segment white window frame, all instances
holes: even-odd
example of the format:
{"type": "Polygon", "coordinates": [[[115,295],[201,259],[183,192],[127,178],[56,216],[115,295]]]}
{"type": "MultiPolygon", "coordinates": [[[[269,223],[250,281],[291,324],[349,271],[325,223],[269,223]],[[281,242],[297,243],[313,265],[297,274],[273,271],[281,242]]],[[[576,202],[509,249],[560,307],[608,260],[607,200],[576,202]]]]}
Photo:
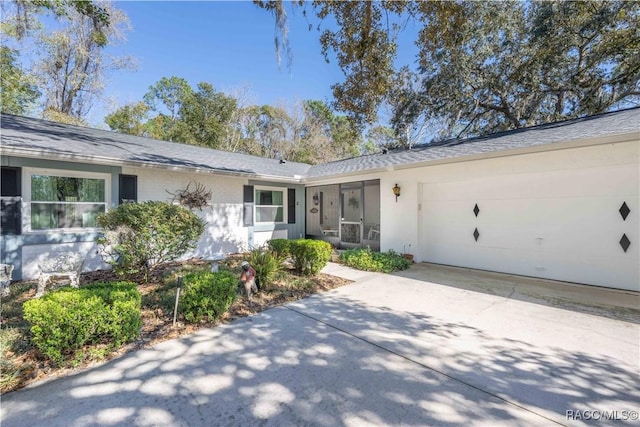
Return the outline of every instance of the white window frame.
{"type": "Polygon", "coordinates": [[[104,202],[105,208],[105,212],[108,211],[111,205],[111,174],[58,169],[32,168],[23,168],[22,191],[23,197],[22,224],[24,233],[40,233],[63,232],[89,232],[98,230],[100,227],[92,227],[54,228],[35,230],[31,230],[31,206],[32,202],[31,195],[31,184],[33,175],[41,175],[75,178],[103,179],[105,183],[105,198],[104,202]]]}
{"type": "Polygon", "coordinates": [[[288,220],[288,212],[287,208],[288,204],[288,193],[287,188],[283,187],[256,186],[254,187],[254,214],[255,224],[286,224],[288,220]],[[258,205],[257,194],[258,191],[277,191],[283,193],[283,217],[282,221],[272,221],[260,222],[258,221],[257,210],[260,207],[264,207],[277,206],[279,205],[258,205]]]}

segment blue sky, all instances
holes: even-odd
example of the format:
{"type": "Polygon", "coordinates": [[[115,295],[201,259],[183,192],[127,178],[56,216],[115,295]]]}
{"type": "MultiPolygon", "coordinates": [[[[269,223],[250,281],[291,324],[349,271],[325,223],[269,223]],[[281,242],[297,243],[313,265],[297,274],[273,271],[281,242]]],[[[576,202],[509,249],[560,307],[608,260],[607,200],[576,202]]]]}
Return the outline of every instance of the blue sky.
{"type": "MultiPolygon", "coordinates": [[[[109,76],[104,96],[111,101],[112,107],[95,105],[88,118],[90,125],[105,127],[102,117],[113,109],[113,102],[119,106],[141,100],[149,87],[163,77],[175,76],[184,78],[193,86],[202,81],[212,83],[217,90],[228,92],[241,87],[249,88],[255,104],[289,104],[306,99],[332,100],[330,85],[342,81],[343,75],[333,59],[328,65],[321,53],[318,31],[314,28],[318,18],[312,17],[313,30],[308,30],[309,21],[303,16],[301,8],[289,8],[289,38],[293,53],[292,69],[287,69],[285,59],[279,69],[274,48],[275,23],[271,14],[248,1],[202,1],[194,2],[144,1],[117,1],[116,6],[127,13],[133,28],[127,35],[127,41],[112,49],[113,53],[130,55],[137,59],[138,71],[117,71],[109,76]]],[[[411,61],[412,48],[411,39],[401,45],[400,56],[411,61]]]]}

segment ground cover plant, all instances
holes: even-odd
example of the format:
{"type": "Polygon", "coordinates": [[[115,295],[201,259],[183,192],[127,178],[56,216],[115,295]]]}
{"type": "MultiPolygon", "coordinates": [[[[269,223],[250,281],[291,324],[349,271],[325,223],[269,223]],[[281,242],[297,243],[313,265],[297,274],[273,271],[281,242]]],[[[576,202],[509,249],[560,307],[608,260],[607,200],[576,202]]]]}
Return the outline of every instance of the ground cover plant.
{"type": "Polygon", "coordinates": [[[412,263],[400,254],[392,250],[385,252],[377,252],[373,251],[369,248],[356,248],[347,250],[341,253],[340,257],[340,261],[346,265],[361,270],[388,273],[409,268],[412,263]]]}
{"type": "MultiPolygon", "coordinates": [[[[179,277],[183,278],[182,284],[185,291],[188,276],[192,273],[205,276],[211,272],[211,262],[193,259],[189,261],[164,263],[154,269],[145,281],[142,273],[131,279],[140,295],[140,314],[141,324],[138,335],[134,340],[116,348],[104,342],[86,343],[70,357],[59,363],[48,357],[34,345],[30,329],[31,325],[24,317],[23,304],[34,299],[37,281],[14,282],[10,288],[10,294],[1,301],[2,327],[0,331],[0,392],[5,393],[22,387],[36,380],[70,373],[95,363],[113,358],[130,351],[148,347],[158,342],[184,335],[203,327],[209,327],[241,317],[248,316],[264,310],[320,292],[341,286],[350,282],[340,278],[323,274],[306,276],[296,272],[293,266],[285,262],[277,271],[272,273],[268,287],[254,295],[250,305],[236,286],[233,302],[221,316],[204,316],[197,322],[188,322],[182,304],[174,327],[173,314],[179,277]]],[[[92,283],[119,282],[122,278],[110,270],[82,274],[80,290],[92,283]]],[[[228,277],[239,278],[241,261],[249,259],[250,254],[235,254],[220,263],[220,271],[228,277]]]]}

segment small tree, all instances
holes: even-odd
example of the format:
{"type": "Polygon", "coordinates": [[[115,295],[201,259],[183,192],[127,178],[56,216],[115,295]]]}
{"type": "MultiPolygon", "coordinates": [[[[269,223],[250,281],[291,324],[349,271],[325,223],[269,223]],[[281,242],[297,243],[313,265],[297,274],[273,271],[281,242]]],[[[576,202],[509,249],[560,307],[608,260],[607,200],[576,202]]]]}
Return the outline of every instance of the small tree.
{"type": "Polygon", "coordinates": [[[200,237],[204,230],[204,222],[194,213],[183,207],[166,202],[148,201],[149,202],[124,204],[99,216],[97,220],[98,225],[104,229],[103,236],[96,241],[100,246],[103,260],[112,265],[119,274],[131,275],[142,272],[147,280],[150,272],[156,265],[176,259],[190,250],[195,248],[200,237]]]}

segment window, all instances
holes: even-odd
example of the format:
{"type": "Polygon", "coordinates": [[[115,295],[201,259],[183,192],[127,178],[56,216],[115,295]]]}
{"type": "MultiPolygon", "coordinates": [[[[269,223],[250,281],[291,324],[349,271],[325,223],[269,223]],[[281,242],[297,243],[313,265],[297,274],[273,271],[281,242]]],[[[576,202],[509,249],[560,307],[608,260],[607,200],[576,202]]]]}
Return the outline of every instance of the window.
{"type": "Polygon", "coordinates": [[[285,221],[284,216],[284,209],[285,203],[284,192],[286,189],[263,189],[255,189],[255,217],[257,223],[281,223],[285,221]]]}
{"type": "Polygon", "coordinates": [[[65,228],[91,228],[97,226],[96,219],[99,214],[104,213],[106,209],[107,181],[105,177],[97,177],[97,174],[87,174],[72,176],[76,174],[60,175],[34,173],[30,174],[30,222],[32,231],[65,228]]]}

